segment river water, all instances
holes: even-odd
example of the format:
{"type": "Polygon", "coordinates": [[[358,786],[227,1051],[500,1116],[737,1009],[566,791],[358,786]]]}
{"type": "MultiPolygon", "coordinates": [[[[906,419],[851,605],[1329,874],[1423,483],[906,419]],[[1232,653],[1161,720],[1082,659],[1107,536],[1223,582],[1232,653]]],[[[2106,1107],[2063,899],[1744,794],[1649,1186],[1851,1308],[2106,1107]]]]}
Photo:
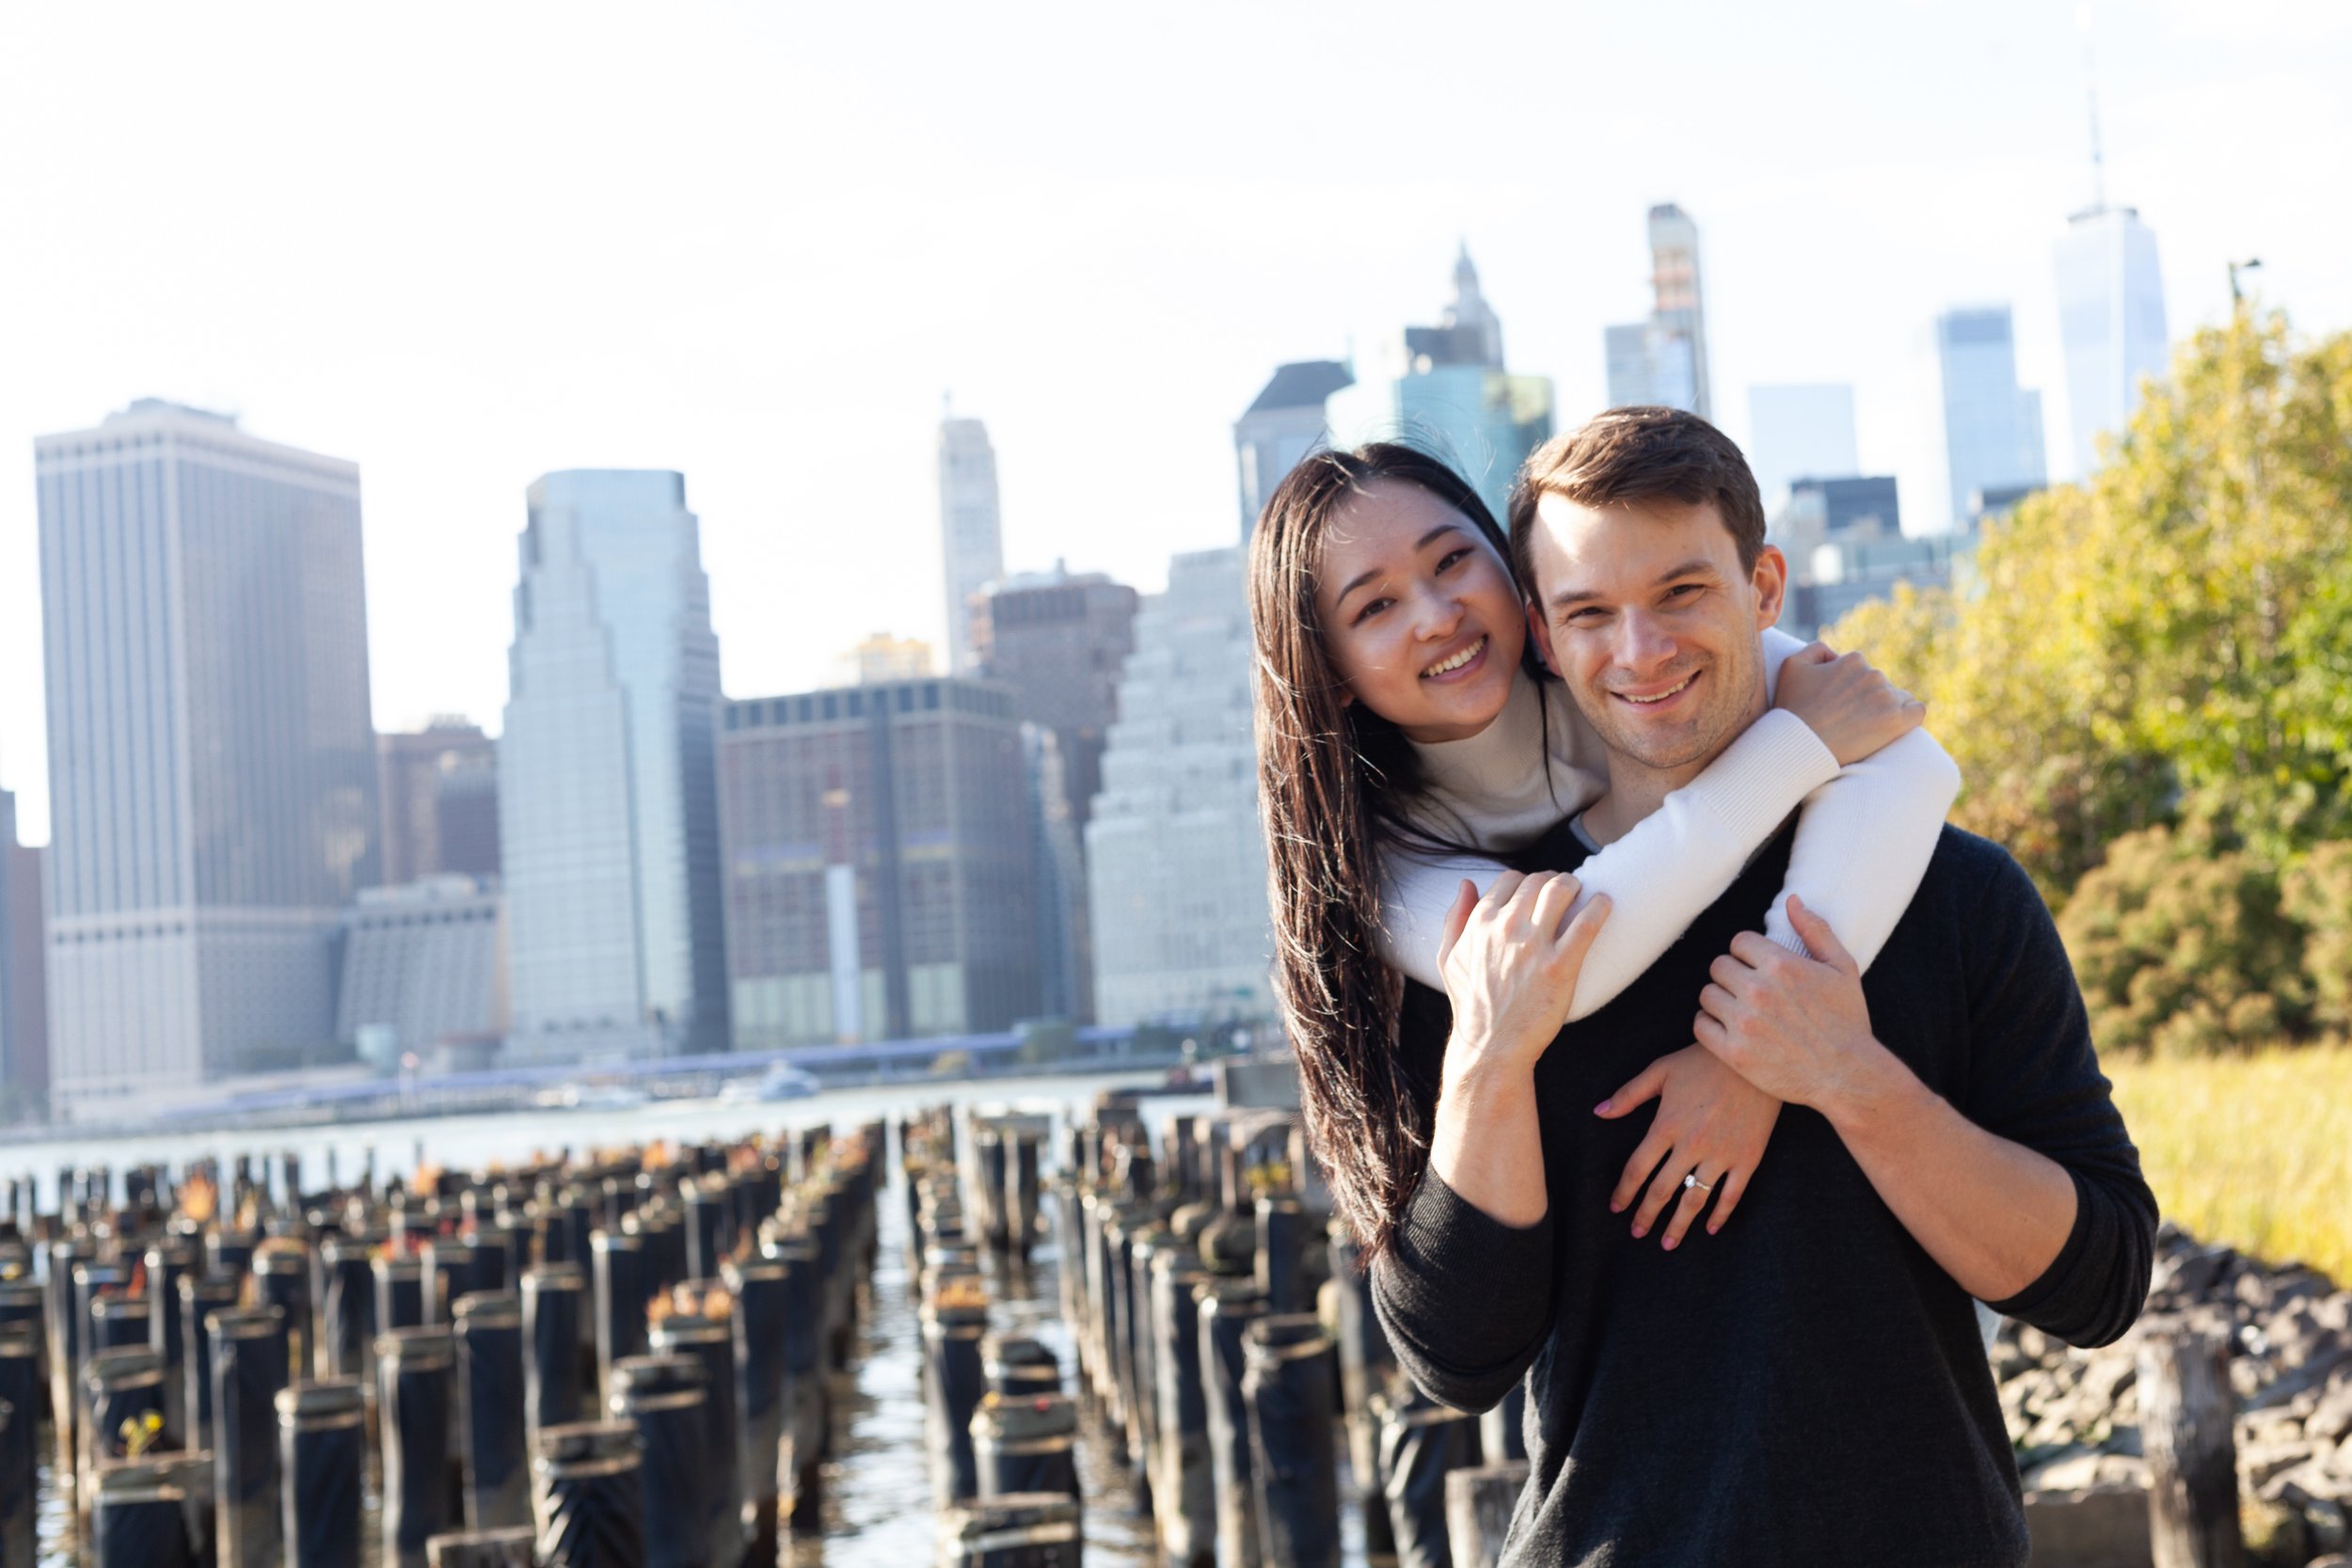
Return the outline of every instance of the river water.
{"type": "MultiPolygon", "coordinates": [[[[809,1100],[764,1106],[663,1101],[629,1110],[548,1111],[301,1130],[0,1144],[0,1176],[33,1174],[45,1210],[55,1204],[57,1169],[101,1162],[119,1171],[144,1163],[177,1166],[192,1158],[293,1151],[302,1159],[306,1187],[326,1184],[330,1150],[339,1179],[351,1182],[373,1156],[377,1177],[410,1172],[419,1162],[473,1169],[560,1151],[661,1140],[696,1141],[828,1123],[837,1130],[944,1103],[1051,1114],[1059,1127],[1084,1113],[1101,1089],[1152,1084],[1155,1073],[903,1085],[827,1092],[809,1100]]],[[[930,1493],[919,1387],[920,1340],[907,1251],[907,1210],[894,1147],[889,1186],[880,1199],[880,1252],[851,1364],[835,1375],[835,1457],[824,1467],[823,1535],[792,1543],[791,1568],[919,1568],[935,1560],[937,1522],[930,1493]]],[[[1147,1568],[1154,1560],[1151,1520],[1136,1512],[1124,1473],[1109,1463],[1106,1441],[1089,1426],[1082,1426],[1077,1456],[1084,1488],[1088,1568],[1147,1568]]],[[[1070,1327],[1060,1316],[1057,1259],[1050,1236],[1041,1241],[1027,1270],[1009,1271],[991,1259],[992,1328],[1031,1335],[1057,1352],[1067,1382],[1075,1376],[1070,1327]]],[[[43,1568],[84,1568],[72,1549],[64,1513],[43,1473],[43,1568]]],[[[1147,1097],[1145,1115],[1157,1127],[1170,1117],[1212,1108],[1207,1097],[1147,1097]]],[[[1364,1560],[1356,1509],[1344,1511],[1350,1564],[1364,1560]]],[[[374,1497],[370,1493],[368,1527],[374,1530],[374,1497]]]]}

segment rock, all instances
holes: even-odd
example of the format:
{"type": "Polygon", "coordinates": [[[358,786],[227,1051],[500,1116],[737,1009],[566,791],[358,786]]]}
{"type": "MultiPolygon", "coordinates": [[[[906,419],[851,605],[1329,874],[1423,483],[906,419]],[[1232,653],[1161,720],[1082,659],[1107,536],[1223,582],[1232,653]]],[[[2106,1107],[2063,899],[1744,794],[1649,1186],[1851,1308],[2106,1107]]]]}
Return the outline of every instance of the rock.
{"type": "Polygon", "coordinates": [[[2305,1433],[2314,1438],[2340,1441],[2352,1430],[2352,1376],[2343,1375],[2342,1369],[2322,1393],[2304,1421],[2305,1433]]]}
{"type": "Polygon", "coordinates": [[[2170,1300],[2185,1301],[2201,1298],[2209,1292],[2236,1256],[2233,1250],[2225,1246],[2196,1248],[2158,1262],[2152,1287],[2152,1296],[2161,1295],[2170,1300]]]}
{"type": "Polygon", "coordinates": [[[2235,1439],[2241,1449],[2249,1446],[2300,1441],[2306,1436],[2302,1424],[2291,1411],[2278,1408],[2262,1408],[2240,1412],[2235,1423],[2235,1439]]]}
{"type": "Polygon", "coordinates": [[[2133,1386],[2137,1379],[2136,1351],[2119,1354],[2106,1353],[2093,1355],[2085,1367],[2077,1390],[2078,1398],[2090,1400],[2101,1412],[2111,1410],[2122,1393],[2133,1386]]]}
{"type": "Polygon", "coordinates": [[[2026,1492],[2025,1514],[2032,1544],[2032,1562],[2041,1565],[2061,1565],[2065,1568],[2144,1568],[2152,1555],[2149,1502],[2144,1489],[2127,1486],[2096,1486],[2077,1492],[2026,1492]]]}
{"type": "Polygon", "coordinates": [[[2098,1463],[2104,1456],[2096,1450],[2081,1445],[2074,1445],[2036,1463],[2021,1478],[2026,1491],[2073,1492],[2089,1487],[2095,1482],[2098,1463]]]}
{"type": "Polygon", "coordinates": [[[2237,1456],[2241,1488],[2249,1493],[2259,1493],[2271,1479],[2310,1462],[2318,1455],[2317,1446],[2305,1439],[2262,1441],[2241,1445],[2237,1456]]]}
{"type": "Polygon", "coordinates": [[[2282,1503],[2255,1497],[2240,1497],[2240,1527],[2249,1563],[2286,1568],[2304,1563],[2311,1555],[2308,1527],[2301,1511],[2282,1503]]]}
{"type": "Polygon", "coordinates": [[[2323,1463],[2314,1461],[2274,1475],[2259,1487],[2259,1495],[2267,1499],[2304,1509],[2318,1501],[2342,1502],[2352,1496],[2352,1481],[2337,1476],[2323,1463]]]}
{"type": "Polygon", "coordinates": [[[2352,1544],[2352,1521],[2343,1502],[2330,1498],[2316,1498],[2303,1505],[2311,1547],[2327,1552],[2340,1551],[2348,1544],[2352,1544]]]}

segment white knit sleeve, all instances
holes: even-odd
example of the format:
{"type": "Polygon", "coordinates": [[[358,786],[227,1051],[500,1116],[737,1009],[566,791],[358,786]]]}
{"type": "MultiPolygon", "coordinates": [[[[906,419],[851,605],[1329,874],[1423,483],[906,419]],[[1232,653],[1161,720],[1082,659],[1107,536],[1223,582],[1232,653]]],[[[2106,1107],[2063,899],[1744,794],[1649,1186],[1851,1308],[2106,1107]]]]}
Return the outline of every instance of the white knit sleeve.
{"type": "Polygon", "coordinates": [[[1798,822],[1783,889],[1768,911],[1765,932],[1770,940],[1795,952],[1806,951],[1785,912],[1791,892],[1822,918],[1866,971],[1881,951],[1923,879],[1962,779],[1958,768],[1930,734],[1919,728],[1841,771],[1808,799],[1798,822]]]}
{"type": "MultiPolygon", "coordinates": [[[[1612,912],[1587,955],[1568,1017],[1571,1022],[1597,1010],[1645,972],[1732,882],[1749,859],[1801,801],[1836,775],[1836,758],[1802,720],[1777,709],[1767,712],[1691,784],[1668,796],[1657,811],[1579,866],[1580,904],[1603,892],[1613,899],[1612,912]]],[[[1443,989],[1436,958],[1447,913],[1464,877],[1484,891],[1502,867],[1496,860],[1420,856],[1392,850],[1385,859],[1383,958],[1412,978],[1443,989]]]]}
{"type": "MultiPolygon", "coordinates": [[[[1925,730],[1916,730],[1844,769],[1804,800],[1783,888],[1767,913],[1765,935],[1791,951],[1807,951],[1786,916],[1786,903],[1792,891],[1821,916],[1866,972],[1881,951],[1921,882],[1962,781],[1957,766],[1925,730]]],[[[1775,693],[1781,665],[1804,644],[1773,627],[1763,635],[1768,685],[1775,693]]]]}

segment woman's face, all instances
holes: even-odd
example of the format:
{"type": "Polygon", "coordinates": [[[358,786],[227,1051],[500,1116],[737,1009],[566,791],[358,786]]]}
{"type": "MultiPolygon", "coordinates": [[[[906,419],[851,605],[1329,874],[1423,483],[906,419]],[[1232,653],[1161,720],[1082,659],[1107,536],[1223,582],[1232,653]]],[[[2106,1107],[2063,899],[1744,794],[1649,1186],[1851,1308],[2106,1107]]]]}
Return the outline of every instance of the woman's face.
{"type": "Polygon", "coordinates": [[[1506,705],[1526,635],[1520,599],[1506,565],[1469,516],[1411,483],[1376,479],[1338,510],[1326,532],[1317,571],[1317,607],[1327,652],[1349,695],[1424,744],[1461,739],[1482,732],[1506,705]]]}

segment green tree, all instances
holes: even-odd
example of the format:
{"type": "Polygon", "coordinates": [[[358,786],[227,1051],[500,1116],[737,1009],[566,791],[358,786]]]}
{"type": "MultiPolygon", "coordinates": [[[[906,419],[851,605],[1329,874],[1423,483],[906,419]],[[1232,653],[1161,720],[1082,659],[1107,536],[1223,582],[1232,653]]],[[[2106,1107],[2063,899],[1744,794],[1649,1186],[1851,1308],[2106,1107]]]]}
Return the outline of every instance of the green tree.
{"type": "Polygon", "coordinates": [[[2282,910],[2280,879],[2256,854],[2243,850],[2214,850],[2160,827],[2115,840],[2104,863],[2084,877],[2059,916],[2060,930],[2090,1013],[2093,1034],[2102,1048],[2144,1049],[2175,1055],[2261,1044],[2299,1031],[2309,1020],[2303,978],[2305,931],[2282,910]]]}

